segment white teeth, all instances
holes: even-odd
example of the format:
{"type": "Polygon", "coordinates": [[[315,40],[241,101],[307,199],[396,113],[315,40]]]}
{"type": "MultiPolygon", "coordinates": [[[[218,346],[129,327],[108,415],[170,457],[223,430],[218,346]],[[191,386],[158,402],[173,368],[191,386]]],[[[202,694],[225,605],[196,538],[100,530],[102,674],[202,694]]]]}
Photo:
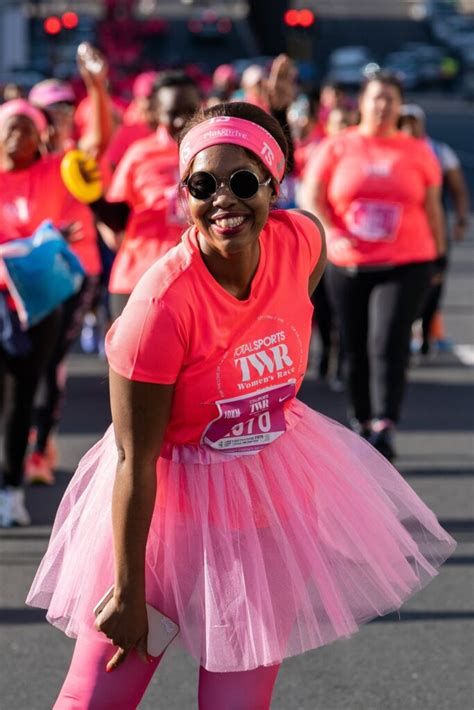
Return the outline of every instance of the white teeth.
{"type": "Polygon", "coordinates": [[[245,220],[245,216],[240,216],[238,217],[222,219],[215,220],[216,226],[223,228],[233,228],[241,225],[245,220]]]}

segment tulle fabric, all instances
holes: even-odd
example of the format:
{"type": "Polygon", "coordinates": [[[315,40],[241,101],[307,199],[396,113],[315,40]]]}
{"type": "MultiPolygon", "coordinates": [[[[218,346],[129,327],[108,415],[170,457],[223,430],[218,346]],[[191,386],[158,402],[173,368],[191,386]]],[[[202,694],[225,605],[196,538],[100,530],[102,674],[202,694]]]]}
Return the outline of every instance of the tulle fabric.
{"type": "MultiPolygon", "coordinates": [[[[147,600],[180,625],[178,640],[198,663],[211,672],[239,671],[279,663],[283,659],[351,635],[364,622],[399,608],[406,599],[426,585],[455,547],[455,541],[441,528],[435,517],[392,466],[366,442],[342,426],[296,401],[289,410],[289,431],[257,454],[231,456],[196,446],[165,446],[157,466],[157,497],[146,552],[147,600]]],[[[83,457],[58,510],[50,543],[26,602],[47,609],[48,620],[71,636],[76,636],[82,624],[91,625],[93,606],[113,582],[113,552],[111,522],[111,501],[116,459],[113,431],[110,427],[103,438],[83,457]]]]}

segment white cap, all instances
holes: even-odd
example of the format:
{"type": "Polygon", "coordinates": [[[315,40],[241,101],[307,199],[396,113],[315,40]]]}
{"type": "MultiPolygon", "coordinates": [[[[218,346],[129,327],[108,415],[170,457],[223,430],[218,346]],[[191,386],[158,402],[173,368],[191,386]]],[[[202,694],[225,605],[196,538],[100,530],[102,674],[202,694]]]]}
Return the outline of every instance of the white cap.
{"type": "Polygon", "coordinates": [[[425,112],[419,105],[415,104],[405,104],[400,107],[400,111],[399,113],[400,117],[412,117],[426,123],[426,116],[425,112]]]}

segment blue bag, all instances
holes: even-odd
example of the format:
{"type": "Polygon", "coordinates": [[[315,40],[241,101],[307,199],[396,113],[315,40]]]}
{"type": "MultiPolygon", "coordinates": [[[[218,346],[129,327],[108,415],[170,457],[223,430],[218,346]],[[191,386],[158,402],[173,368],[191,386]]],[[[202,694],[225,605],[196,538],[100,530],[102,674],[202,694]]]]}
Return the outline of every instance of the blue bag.
{"type": "Polygon", "coordinates": [[[0,246],[0,255],[6,268],[6,279],[9,291],[15,303],[22,328],[26,330],[40,321],[81,288],[84,278],[84,271],[78,259],[69,247],[62,235],[54,226],[51,221],[43,221],[31,237],[10,241],[0,246]]]}

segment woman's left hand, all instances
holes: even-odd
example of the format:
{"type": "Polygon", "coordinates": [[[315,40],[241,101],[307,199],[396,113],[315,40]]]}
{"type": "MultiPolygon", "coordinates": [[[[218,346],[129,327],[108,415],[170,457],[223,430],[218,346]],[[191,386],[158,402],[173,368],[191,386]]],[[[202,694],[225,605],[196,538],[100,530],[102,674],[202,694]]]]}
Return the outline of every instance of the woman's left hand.
{"type": "Polygon", "coordinates": [[[114,595],[109,601],[96,619],[95,628],[107,636],[117,648],[116,652],[107,664],[106,671],[110,672],[123,663],[131,650],[135,648],[140,658],[146,663],[150,662],[150,658],[147,652],[148,620],[144,600],[135,600],[128,602],[119,601],[114,595]]]}
{"type": "Polygon", "coordinates": [[[79,71],[86,85],[92,87],[103,86],[108,76],[108,64],[104,55],[96,48],[87,42],[83,42],[78,46],[76,58],[79,71]]]}
{"type": "Polygon", "coordinates": [[[296,83],[297,71],[293,60],[285,54],[281,54],[273,60],[267,84],[268,98],[271,108],[276,111],[287,109],[294,99],[296,94],[296,83]]]}

